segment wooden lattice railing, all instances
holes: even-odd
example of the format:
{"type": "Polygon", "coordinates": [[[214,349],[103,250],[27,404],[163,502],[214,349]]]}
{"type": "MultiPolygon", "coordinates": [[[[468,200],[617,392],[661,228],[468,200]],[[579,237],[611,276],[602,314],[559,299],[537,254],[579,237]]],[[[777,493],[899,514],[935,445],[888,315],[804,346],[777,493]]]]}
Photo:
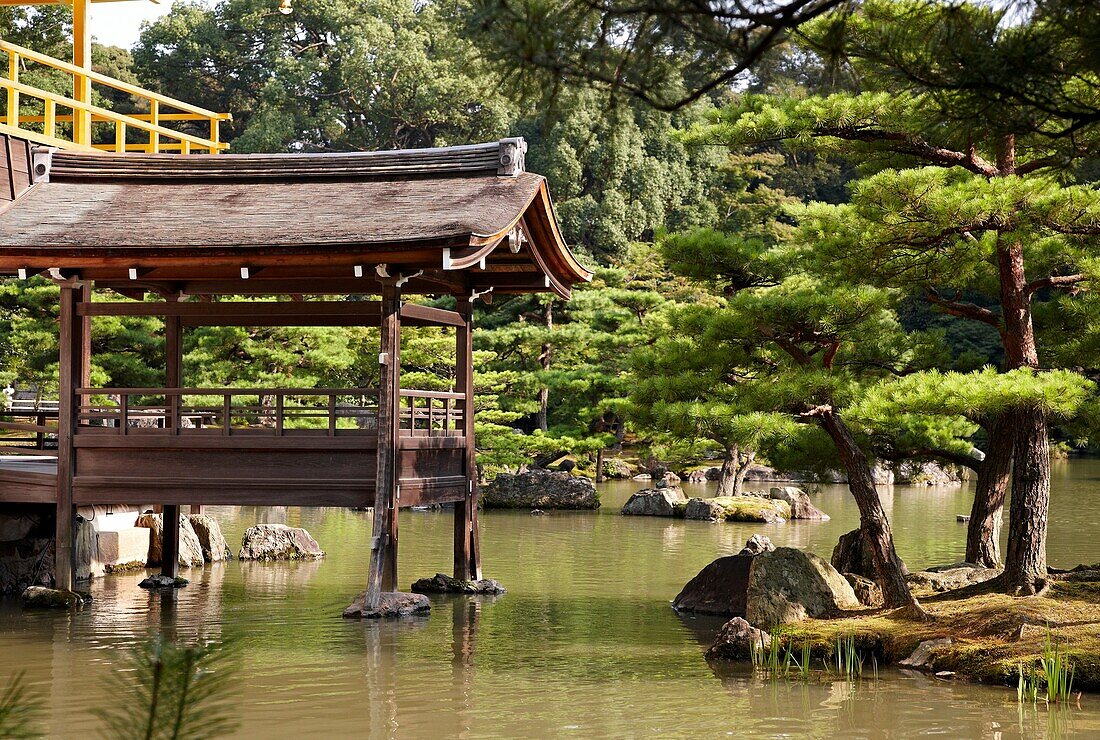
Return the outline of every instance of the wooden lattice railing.
{"type": "Polygon", "coordinates": [[[6,53],[8,60],[6,76],[0,76],[0,85],[6,92],[6,110],[0,132],[65,149],[155,153],[172,152],[187,154],[194,152],[216,153],[229,147],[220,140],[220,122],[232,118],[229,114],[210,111],[77,66],[0,39],[0,51],[6,53]],[[40,65],[63,73],[72,79],[73,97],[25,84],[20,78],[27,63],[40,65]],[[148,107],[149,113],[119,113],[90,103],[93,83],[133,96],[141,107],[148,107]],[[205,137],[174,130],[163,125],[170,122],[196,122],[210,132],[205,137]],[[113,141],[97,142],[93,136],[95,123],[113,127],[113,141]],[[29,100],[38,102],[42,114],[22,115],[21,108],[29,100]],[[128,133],[133,130],[144,132],[144,141],[128,142],[128,133]],[[72,126],[59,131],[59,125],[68,123],[72,126]]]}
{"type": "Polygon", "coordinates": [[[84,388],[76,390],[81,399],[76,419],[79,433],[108,433],[122,436],[148,434],[231,436],[235,434],[264,434],[272,436],[328,435],[364,433],[375,434],[377,426],[377,391],[373,389],[292,388],[284,389],[226,388],[84,388]]]}

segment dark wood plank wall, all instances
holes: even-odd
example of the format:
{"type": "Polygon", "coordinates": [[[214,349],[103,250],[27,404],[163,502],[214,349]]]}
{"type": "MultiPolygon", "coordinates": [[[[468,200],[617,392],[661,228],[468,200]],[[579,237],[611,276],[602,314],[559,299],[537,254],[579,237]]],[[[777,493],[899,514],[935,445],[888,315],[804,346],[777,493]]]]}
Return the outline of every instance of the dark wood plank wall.
{"type": "Polygon", "coordinates": [[[30,142],[4,134],[0,134],[0,180],[0,202],[8,202],[13,201],[30,187],[33,182],[31,171],[32,155],[30,142]]]}

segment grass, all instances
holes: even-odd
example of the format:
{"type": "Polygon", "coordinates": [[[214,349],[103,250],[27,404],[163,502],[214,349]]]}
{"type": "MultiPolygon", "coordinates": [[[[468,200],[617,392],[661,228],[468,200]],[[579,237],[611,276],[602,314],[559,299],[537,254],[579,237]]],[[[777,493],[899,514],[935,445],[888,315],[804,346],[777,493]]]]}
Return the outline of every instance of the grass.
{"type": "MultiPolygon", "coordinates": [[[[822,653],[821,660],[822,671],[813,670],[813,647],[809,641],[804,641],[796,649],[789,636],[777,629],[772,631],[772,638],[768,645],[754,644],[750,650],[750,658],[754,670],[770,678],[807,681],[816,676],[829,680],[839,677],[852,682],[862,679],[867,656],[859,649],[853,636],[837,638],[831,653],[822,653]]],[[[876,658],[872,654],[871,658],[874,669],[874,679],[878,677],[876,658]]]]}
{"type": "Polygon", "coordinates": [[[933,618],[926,622],[914,621],[889,612],[866,610],[840,618],[808,620],[785,629],[784,637],[790,644],[809,643],[815,652],[828,652],[843,640],[845,651],[853,649],[865,655],[881,658],[884,663],[895,663],[907,657],[921,641],[947,637],[953,638],[953,645],[937,650],[934,669],[954,671],[961,678],[1019,687],[1021,673],[1036,677],[1039,687],[1064,695],[1075,689],[1100,692],[1100,582],[1055,581],[1043,596],[1016,598],[994,592],[985,584],[939,594],[918,594],[923,606],[933,618]]]}

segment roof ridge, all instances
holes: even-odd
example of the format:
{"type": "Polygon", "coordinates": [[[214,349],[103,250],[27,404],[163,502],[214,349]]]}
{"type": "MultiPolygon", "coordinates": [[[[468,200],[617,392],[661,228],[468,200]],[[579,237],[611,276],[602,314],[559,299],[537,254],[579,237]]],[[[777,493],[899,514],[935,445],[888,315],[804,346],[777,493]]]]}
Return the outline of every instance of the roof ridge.
{"type": "Polygon", "coordinates": [[[493,174],[512,178],[525,171],[526,141],[521,137],[510,137],[493,142],[457,146],[360,152],[311,152],[199,155],[129,153],[90,153],[42,148],[35,149],[35,181],[108,179],[177,180],[217,178],[258,179],[354,177],[406,177],[450,175],[465,176],[493,174]]]}

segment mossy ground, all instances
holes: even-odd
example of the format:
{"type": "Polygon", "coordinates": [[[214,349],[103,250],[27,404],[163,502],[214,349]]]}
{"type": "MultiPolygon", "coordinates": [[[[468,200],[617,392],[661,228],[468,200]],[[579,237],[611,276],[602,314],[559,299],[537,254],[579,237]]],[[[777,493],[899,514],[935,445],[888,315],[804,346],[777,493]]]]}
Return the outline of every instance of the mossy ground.
{"type": "Polygon", "coordinates": [[[961,677],[982,682],[1015,685],[1022,665],[1024,672],[1034,672],[1049,640],[1058,647],[1064,647],[1075,668],[1074,689],[1100,692],[1100,580],[1091,582],[1055,581],[1042,596],[1019,598],[997,593],[990,585],[983,584],[941,594],[917,594],[922,605],[932,618],[926,622],[908,619],[896,612],[867,611],[839,618],[810,620],[782,629],[780,638],[796,648],[808,641],[819,652],[830,652],[838,638],[852,636],[861,652],[876,654],[880,662],[895,663],[905,658],[924,640],[951,637],[954,644],[936,650],[933,664],[935,671],[953,671],[961,677]]]}

